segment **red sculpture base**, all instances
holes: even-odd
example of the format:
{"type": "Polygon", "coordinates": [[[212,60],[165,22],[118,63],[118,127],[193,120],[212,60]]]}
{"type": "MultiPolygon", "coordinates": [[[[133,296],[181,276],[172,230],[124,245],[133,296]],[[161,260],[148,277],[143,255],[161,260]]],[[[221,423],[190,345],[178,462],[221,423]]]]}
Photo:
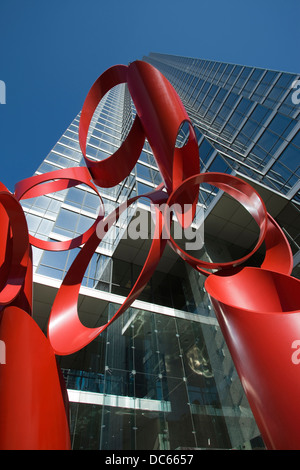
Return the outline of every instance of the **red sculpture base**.
{"type": "Polygon", "coordinates": [[[300,345],[300,303],[299,299],[300,281],[290,276],[260,269],[247,267],[239,269],[232,275],[221,274],[209,276],[204,284],[211,298],[218,320],[258,426],[268,450],[300,450],[300,408],[299,404],[300,394],[300,366],[294,359],[296,352],[295,345],[300,345]]]}
{"type": "Polygon", "coordinates": [[[66,392],[63,382],[60,378],[60,372],[57,365],[55,356],[49,342],[36,323],[26,312],[16,307],[7,307],[0,315],[0,336],[5,345],[6,351],[6,363],[0,366],[0,414],[1,418],[0,433],[0,450],[67,450],[71,448],[69,431],[66,392]]]}

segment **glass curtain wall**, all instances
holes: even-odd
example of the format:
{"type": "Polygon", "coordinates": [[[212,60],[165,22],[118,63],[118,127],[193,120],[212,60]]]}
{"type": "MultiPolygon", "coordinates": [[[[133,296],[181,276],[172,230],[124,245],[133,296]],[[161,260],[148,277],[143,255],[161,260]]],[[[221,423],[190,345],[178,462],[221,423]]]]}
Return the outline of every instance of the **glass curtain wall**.
{"type": "Polygon", "coordinates": [[[300,203],[299,182],[300,173],[299,164],[300,136],[299,131],[299,105],[295,104],[292,99],[294,81],[299,79],[299,75],[231,64],[152,53],[144,59],[159,69],[171,82],[179,94],[189,114],[200,133],[216,152],[213,158],[204,160],[202,168],[211,171],[217,171],[216,168],[224,168],[249,177],[291,198],[296,202],[300,203]]]}

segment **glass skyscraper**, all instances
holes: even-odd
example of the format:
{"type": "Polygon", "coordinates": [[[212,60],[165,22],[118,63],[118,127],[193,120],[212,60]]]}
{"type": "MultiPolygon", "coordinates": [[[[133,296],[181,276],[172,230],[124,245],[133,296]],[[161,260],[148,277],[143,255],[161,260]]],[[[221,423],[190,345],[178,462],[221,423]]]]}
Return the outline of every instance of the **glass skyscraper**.
{"type": "MultiPolygon", "coordinates": [[[[167,248],[155,274],[133,306],[85,349],[75,354],[58,358],[66,381],[70,402],[72,445],[74,449],[151,450],[225,448],[250,448],[260,444],[259,432],[203,285],[205,279],[180,259],[171,249],[167,248]]],[[[271,215],[279,222],[290,242],[294,257],[294,276],[300,277],[300,178],[299,155],[300,145],[299,122],[300,106],[292,102],[293,84],[300,76],[293,74],[199,59],[152,53],[143,59],[158,68],[175,87],[193,123],[198,139],[201,171],[229,173],[249,181],[262,196],[271,215]]],[[[78,305],[81,320],[85,325],[93,327],[106,323],[122,304],[138,276],[150,246],[150,237],[141,237],[134,240],[126,235],[137,214],[150,214],[149,201],[142,199],[114,225],[96,251],[85,274],[78,305]]],[[[256,240],[258,229],[247,214],[228,195],[205,183],[201,189],[198,205],[199,213],[204,213],[205,243],[198,256],[214,261],[228,261],[246,253],[256,240]]],[[[97,217],[99,200],[89,187],[83,185],[22,202],[31,234],[39,238],[59,241],[75,237],[91,226],[97,217]]],[[[135,114],[135,110],[126,85],[118,85],[104,97],[93,116],[88,137],[87,156],[98,161],[114,153],[130,130],[135,114]]],[[[79,249],[61,252],[48,252],[34,248],[34,318],[45,332],[52,303],[58,288],[79,249]]],[[[131,196],[147,193],[162,181],[150,147],[146,141],[138,163],[125,181],[113,188],[100,189],[107,213],[131,196]]],[[[37,170],[37,174],[68,167],[85,165],[78,141],[80,111],[37,170]]],[[[178,145],[184,145],[186,135],[184,127],[178,138],[178,145]]],[[[252,263],[259,262],[263,253],[258,253],[252,263]]]]}

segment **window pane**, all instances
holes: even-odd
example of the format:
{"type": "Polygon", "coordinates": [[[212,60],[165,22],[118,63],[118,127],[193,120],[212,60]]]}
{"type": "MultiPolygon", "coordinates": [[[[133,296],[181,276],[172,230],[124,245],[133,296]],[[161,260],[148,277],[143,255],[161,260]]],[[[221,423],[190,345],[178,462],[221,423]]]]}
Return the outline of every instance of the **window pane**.
{"type": "Polygon", "coordinates": [[[69,231],[75,231],[76,228],[79,215],[75,213],[65,209],[61,209],[61,210],[57,218],[56,225],[57,226],[68,230],[69,231]]]}

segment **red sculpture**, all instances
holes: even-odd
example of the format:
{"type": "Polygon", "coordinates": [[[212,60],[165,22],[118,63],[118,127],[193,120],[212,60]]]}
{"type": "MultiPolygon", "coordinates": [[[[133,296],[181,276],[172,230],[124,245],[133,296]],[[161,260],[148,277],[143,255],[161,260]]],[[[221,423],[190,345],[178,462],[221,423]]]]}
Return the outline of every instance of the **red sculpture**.
{"type": "MultiPolygon", "coordinates": [[[[167,243],[187,262],[206,277],[205,285],[266,446],[270,449],[300,449],[300,433],[298,425],[300,410],[298,399],[300,390],[298,369],[291,359],[294,341],[300,339],[300,322],[299,281],[291,276],[292,256],[289,245],[281,229],[268,213],[260,196],[249,184],[233,176],[219,173],[200,173],[197,141],[192,124],[175,90],[162,74],[152,66],[138,60],[128,66],[120,65],[110,68],[99,77],[90,90],[82,108],[79,130],[79,142],[87,166],[60,170],[32,177],[17,183],[13,195],[0,183],[0,217],[3,235],[0,250],[0,339],[6,342],[8,361],[0,367],[0,449],[70,449],[67,392],[54,356],[74,353],[88,344],[122,314],[140,294],[155,270],[167,243]],[[100,242],[98,228],[103,234],[128,207],[140,197],[148,197],[155,207],[156,229],[146,261],[132,290],[113,318],[106,324],[98,328],[87,328],[79,320],[77,309],[79,290],[86,269],[92,256],[100,242]],[[136,163],[147,137],[164,182],[153,192],[129,199],[105,218],[102,205],[98,218],[89,230],[77,238],[63,242],[44,241],[29,235],[26,220],[19,200],[35,197],[85,183],[101,198],[98,187],[112,187],[126,178],[136,163]],[[253,217],[259,226],[260,232],[256,246],[247,256],[229,263],[209,263],[196,259],[184,251],[173,239],[170,232],[170,208],[190,204],[194,216],[200,184],[205,182],[213,184],[239,201],[253,217]],[[96,108],[103,97],[112,87],[121,83],[127,83],[137,112],[132,128],[122,146],[106,160],[95,162],[86,157],[86,142],[90,123],[96,108]],[[52,251],[66,250],[82,246],[59,289],[53,305],[48,324],[48,340],[41,332],[31,316],[32,302],[32,273],[31,246],[52,251]],[[266,253],[261,268],[245,267],[245,263],[264,242],[266,253]],[[176,148],[176,140],[180,127],[186,121],[189,126],[189,135],[186,145],[176,148]],[[158,205],[163,203],[166,210],[161,211],[158,205]],[[163,234],[168,233],[168,240],[163,234]]],[[[185,214],[178,210],[176,214],[183,227],[187,226],[185,214]]]]}

